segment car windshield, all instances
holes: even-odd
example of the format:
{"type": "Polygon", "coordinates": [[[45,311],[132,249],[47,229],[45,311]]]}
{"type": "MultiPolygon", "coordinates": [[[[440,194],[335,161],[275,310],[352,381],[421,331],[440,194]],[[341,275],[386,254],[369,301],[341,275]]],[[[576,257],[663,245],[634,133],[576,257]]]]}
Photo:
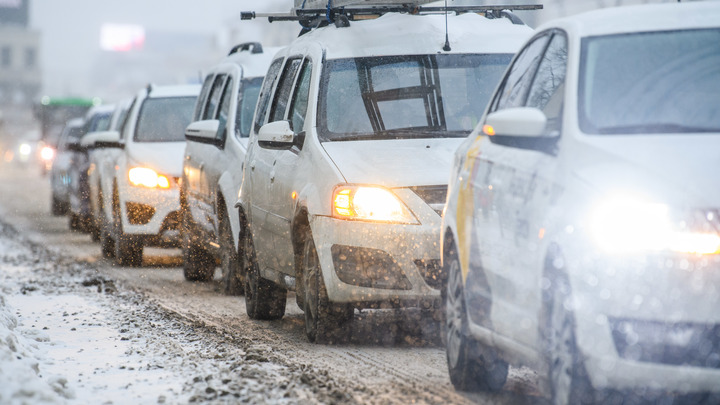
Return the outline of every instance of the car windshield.
{"type": "Polygon", "coordinates": [[[511,54],[456,54],[452,55],[426,55],[373,57],[331,60],[327,61],[322,80],[319,107],[318,131],[321,141],[355,140],[360,139],[395,139],[421,137],[462,137],[472,130],[477,123],[501,75],[510,61],[511,54]]]}
{"type": "Polygon", "coordinates": [[[191,121],[196,99],[195,97],[167,97],[163,98],[149,98],[145,100],[140,110],[137,127],[134,138],[135,142],[181,142],[185,140],[184,133],[186,127],[191,121]]]}
{"type": "Polygon", "coordinates": [[[581,130],[589,134],[696,133],[720,131],[720,29],[698,29],[593,37],[584,39],[582,43],[581,68],[579,88],[579,118],[581,130]]]}
{"type": "Polygon", "coordinates": [[[240,136],[246,138],[249,136],[252,124],[252,121],[263,78],[261,77],[243,80],[239,101],[237,105],[236,124],[236,128],[240,131],[240,136]]]}

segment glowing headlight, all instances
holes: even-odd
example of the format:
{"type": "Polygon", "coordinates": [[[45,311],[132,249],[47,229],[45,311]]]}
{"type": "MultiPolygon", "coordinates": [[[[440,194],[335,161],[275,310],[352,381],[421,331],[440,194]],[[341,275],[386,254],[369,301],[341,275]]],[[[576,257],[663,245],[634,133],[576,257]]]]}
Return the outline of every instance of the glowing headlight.
{"type": "Polygon", "coordinates": [[[720,254],[720,236],[715,232],[706,232],[683,229],[670,219],[668,206],[664,205],[627,197],[618,197],[601,203],[593,212],[590,223],[592,235],[598,246],[607,251],[617,253],[626,253],[640,251],[660,251],[664,250],[677,252],[699,254],[720,254]]]}
{"type": "Polygon", "coordinates": [[[24,156],[29,156],[32,150],[32,149],[30,145],[26,143],[24,143],[19,146],[19,153],[24,156]]]}
{"type": "Polygon", "coordinates": [[[342,186],[335,189],[332,201],[333,216],[348,219],[355,219],[373,221],[418,224],[417,220],[401,201],[389,190],[378,187],[350,186],[342,186]]]}
{"type": "Polygon", "coordinates": [[[41,149],[40,153],[41,159],[45,161],[49,161],[53,159],[55,155],[55,151],[52,147],[46,146],[45,146],[41,149]]]}
{"type": "Polygon", "coordinates": [[[136,167],[129,170],[128,174],[129,180],[133,185],[151,188],[159,187],[160,188],[169,188],[170,184],[169,179],[165,176],[159,174],[152,169],[140,167],[136,167]]]}

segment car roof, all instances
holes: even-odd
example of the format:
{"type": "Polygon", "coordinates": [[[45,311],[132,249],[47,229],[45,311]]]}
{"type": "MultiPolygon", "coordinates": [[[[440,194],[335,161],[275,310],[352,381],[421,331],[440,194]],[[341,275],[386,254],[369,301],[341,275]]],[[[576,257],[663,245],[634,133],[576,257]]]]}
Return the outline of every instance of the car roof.
{"type": "Polygon", "coordinates": [[[196,96],[199,94],[201,86],[198,84],[194,84],[190,85],[166,85],[160,86],[152,85],[148,98],[173,97],[192,96],[196,96]]]}
{"type": "MultiPolygon", "coordinates": [[[[266,73],[276,53],[283,48],[277,47],[263,47],[261,53],[253,53],[248,50],[237,51],[227,56],[220,64],[231,63],[237,64],[241,67],[243,77],[249,78],[254,77],[263,77],[266,73]]],[[[216,68],[214,67],[209,71],[211,72],[216,68]]]]}
{"type": "Polygon", "coordinates": [[[115,110],[115,105],[113,104],[101,104],[103,105],[99,105],[91,107],[86,114],[86,118],[89,118],[96,114],[109,113],[113,113],[111,112],[115,110]]]}
{"type": "MultiPolygon", "coordinates": [[[[318,43],[325,50],[327,59],[393,55],[412,55],[446,53],[442,49],[445,42],[445,14],[413,15],[394,13],[388,13],[376,19],[351,22],[349,27],[338,28],[334,25],[314,29],[294,41],[292,47],[306,43],[318,43]]],[[[491,19],[472,13],[447,16],[447,24],[451,53],[515,53],[526,39],[532,34],[532,29],[523,24],[513,24],[508,18],[491,19]]]]}
{"type": "Polygon", "coordinates": [[[553,27],[563,28],[570,33],[581,37],[620,34],[624,33],[720,27],[720,1],[696,1],[695,2],[673,3],[614,7],[596,10],[552,21],[537,27],[538,31],[553,27]]]}

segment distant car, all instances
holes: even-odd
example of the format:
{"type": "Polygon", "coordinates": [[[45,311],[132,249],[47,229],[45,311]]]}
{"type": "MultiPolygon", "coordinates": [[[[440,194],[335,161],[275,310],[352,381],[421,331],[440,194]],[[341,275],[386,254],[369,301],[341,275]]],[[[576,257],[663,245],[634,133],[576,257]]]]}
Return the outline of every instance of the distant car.
{"type": "Polygon", "coordinates": [[[94,132],[107,131],[114,105],[100,105],[92,107],[86,114],[84,123],[83,134],[80,140],[79,148],[74,152],[69,171],[70,176],[69,209],[68,215],[70,219],[69,224],[71,230],[76,230],[92,234],[94,240],[99,240],[99,230],[94,225],[91,214],[89,196],[88,170],[90,165],[87,147],[84,144],[83,140],[94,132]]]}
{"type": "MultiPolygon", "coordinates": [[[[107,238],[103,240],[103,235],[108,236],[108,226],[112,221],[112,214],[111,199],[103,196],[112,196],[112,181],[115,176],[115,166],[118,156],[122,153],[119,132],[127,114],[132,99],[127,99],[115,104],[109,120],[107,131],[96,131],[83,136],[80,144],[88,150],[88,195],[90,215],[93,229],[97,233],[101,242],[107,242],[107,238]]],[[[114,256],[114,250],[103,249],[103,256],[109,258],[114,256]]]]}
{"type": "Polygon", "coordinates": [[[694,393],[720,392],[720,188],[720,2],[695,2],[689,3],[611,8],[565,18],[545,24],[514,58],[477,128],[457,151],[443,223],[443,269],[448,275],[446,298],[448,367],[453,385],[462,390],[501,388],[509,364],[535,366],[548,381],[555,404],[610,403],[605,394],[614,391],[694,393]]]}
{"type": "Polygon", "coordinates": [[[221,264],[223,293],[237,295],[242,293],[243,283],[238,264],[237,252],[239,229],[238,211],[234,207],[242,179],[242,172],[253,115],[263,77],[278,48],[264,49],[260,43],[245,43],[234,47],[228,57],[209,71],[196,105],[193,121],[186,130],[187,145],[183,162],[183,178],[180,197],[183,215],[183,239],[184,275],[187,280],[209,281],[213,278],[217,260],[221,264]]]}
{"type": "Polygon", "coordinates": [[[455,33],[451,51],[444,51],[445,15],[409,15],[389,13],[371,21],[340,21],[302,34],[273,61],[264,80],[256,110],[238,203],[242,222],[242,259],[246,277],[245,297],[248,315],[254,319],[274,319],[284,315],[287,290],[295,290],[298,306],[304,310],[307,338],[323,344],[346,338],[355,308],[419,308],[432,317],[440,305],[438,272],[440,259],[437,243],[452,154],[477,122],[491,93],[515,51],[533,31],[517,19],[503,18],[492,19],[474,14],[448,17],[448,24],[455,33]]]}
{"type": "Polygon", "coordinates": [[[141,266],[144,246],[178,247],[180,240],[180,214],[179,183],[182,173],[182,163],[185,146],[184,130],[191,120],[197,96],[200,89],[200,85],[179,85],[175,86],[149,86],[139,92],[130,108],[120,136],[113,140],[118,143],[122,139],[122,152],[117,158],[110,203],[112,207],[113,219],[108,232],[103,241],[103,249],[112,248],[117,263],[126,266],[141,266]]]}
{"type": "Polygon", "coordinates": [[[53,215],[58,216],[66,215],[69,211],[70,205],[70,200],[71,176],[70,171],[75,154],[80,148],[80,138],[82,137],[84,129],[84,118],[75,118],[68,121],[62,131],[58,140],[56,156],[53,160],[52,166],[50,172],[51,198],[51,211],[53,215]]]}

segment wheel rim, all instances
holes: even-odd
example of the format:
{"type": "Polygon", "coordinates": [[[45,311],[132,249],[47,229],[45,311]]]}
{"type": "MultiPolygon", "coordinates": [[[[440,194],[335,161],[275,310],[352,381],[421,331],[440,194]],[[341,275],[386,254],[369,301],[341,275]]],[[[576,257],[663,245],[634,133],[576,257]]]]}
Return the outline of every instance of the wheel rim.
{"type": "Polygon", "coordinates": [[[460,360],[463,340],[462,334],[462,330],[464,311],[464,307],[462,291],[462,278],[457,258],[453,258],[450,263],[447,295],[446,314],[447,357],[451,367],[455,368],[460,360]]]}
{"type": "Polygon", "coordinates": [[[305,243],[303,259],[303,272],[305,288],[304,289],[304,309],[306,322],[306,329],[309,335],[314,336],[317,319],[318,307],[318,260],[312,236],[308,235],[305,243]]]}
{"type": "Polygon", "coordinates": [[[555,293],[552,304],[550,316],[550,348],[551,352],[550,377],[552,382],[553,396],[555,404],[568,404],[572,379],[573,363],[574,339],[572,327],[568,314],[564,306],[563,298],[561,294],[555,293]]]}

